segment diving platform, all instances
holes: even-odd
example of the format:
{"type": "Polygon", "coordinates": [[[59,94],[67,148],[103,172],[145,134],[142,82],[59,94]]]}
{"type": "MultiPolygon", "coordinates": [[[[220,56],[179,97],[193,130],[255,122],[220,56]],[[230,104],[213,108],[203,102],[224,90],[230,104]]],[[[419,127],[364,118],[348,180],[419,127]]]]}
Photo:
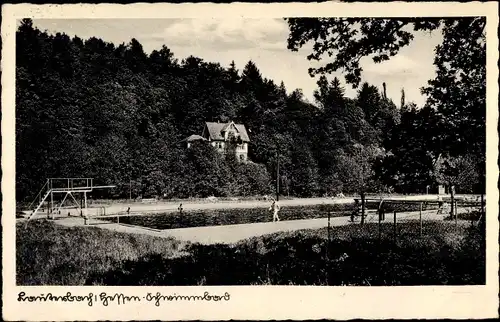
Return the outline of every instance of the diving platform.
{"type": "Polygon", "coordinates": [[[36,196],[27,208],[29,215],[28,219],[30,219],[37,214],[45,213],[45,208],[48,217],[53,219],[55,214],[61,214],[62,209],[74,208],[78,209],[81,215],[88,215],[87,195],[97,189],[110,189],[116,187],[113,185],[94,185],[94,178],[48,178],[36,196]],[[68,203],[73,206],[63,206],[68,203]]]}

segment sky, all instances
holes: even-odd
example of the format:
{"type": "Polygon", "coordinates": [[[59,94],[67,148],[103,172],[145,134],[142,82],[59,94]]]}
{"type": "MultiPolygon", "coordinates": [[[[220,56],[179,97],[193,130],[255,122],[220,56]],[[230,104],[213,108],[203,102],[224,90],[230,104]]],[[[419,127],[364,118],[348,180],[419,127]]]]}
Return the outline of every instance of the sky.
{"type": "MultiPolygon", "coordinates": [[[[218,62],[227,68],[233,59],[240,72],[249,60],[254,61],[264,77],[274,80],[276,84],[284,82],[288,92],[301,88],[307,101],[314,102],[313,93],[317,87],[316,83],[319,76],[313,78],[308,75],[308,67],[317,67],[329,61],[327,56],[320,63],[308,61],[306,57],[310,52],[310,45],[294,53],[287,49],[288,25],[283,19],[246,19],[238,17],[225,19],[87,19],[50,19],[33,21],[35,26],[50,33],[63,32],[71,36],[77,36],[84,39],[96,37],[115,44],[128,43],[134,37],[143,45],[146,54],[165,45],[171,50],[179,61],[191,55],[201,58],[209,62],[218,62]]],[[[404,88],[407,102],[413,102],[420,106],[424,104],[426,98],[420,92],[420,88],[435,76],[435,69],[433,65],[434,49],[442,40],[440,32],[431,33],[417,33],[411,44],[400,50],[399,54],[386,62],[375,64],[370,58],[361,59],[362,73],[362,80],[381,88],[384,81],[387,85],[387,94],[398,106],[401,98],[401,89],[404,88]]],[[[329,80],[337,75],[346,88],[346,96],[354,98],[357,90],[345,84],[344,76],[339,72],[328,75],[329,80]]]]}

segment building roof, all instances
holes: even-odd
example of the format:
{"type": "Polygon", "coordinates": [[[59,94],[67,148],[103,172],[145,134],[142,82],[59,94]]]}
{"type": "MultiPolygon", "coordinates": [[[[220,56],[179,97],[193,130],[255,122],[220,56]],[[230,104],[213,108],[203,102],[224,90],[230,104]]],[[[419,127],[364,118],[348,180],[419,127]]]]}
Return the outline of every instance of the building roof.
{"type": "MultiPolygon", "coordinates": [[[[206,123],[206,127],[208,131],[210,139],[213,140],[224,140],[224,138],[222,134],[222,131],[226,130],[230,125],[232,122],[225,123],[207,122],[206,123]]],[[[240,135],[240,137],[243,142],[250,142],[245,126],[242,124],[237,124],[233,123],[235,127],[240,135]]]]}
{"type": "Polygon", "coordinates": [[[206,139],[199,135],[196,135],[194,134],[190,136],[185,140],[188,142],[190,142],[200,140],[206,140],[206,139]]]}

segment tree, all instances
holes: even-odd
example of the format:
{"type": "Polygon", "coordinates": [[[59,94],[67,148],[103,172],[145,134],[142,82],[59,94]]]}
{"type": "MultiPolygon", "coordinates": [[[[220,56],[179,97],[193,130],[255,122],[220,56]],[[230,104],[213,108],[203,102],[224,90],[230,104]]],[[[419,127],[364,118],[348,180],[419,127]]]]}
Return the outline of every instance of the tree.
{"type": "Polygon", "coordinates": [[[395,188],[396,191],[407,193],[425,191],[426,186],[433,183],[432,171],[434,163],[440,152],[439,119],[433,109],[426,107],[419,109],[414,105],[409,105],[401,114],[400,122],[389,129],[384,144],[387,154],[377,170],[378,175],[380,179],[385,185],[395,188]]]}
{"type": "Polygon", "coordinates": [[[292,169],[290,177],[292,190],[295,195],[303,197],[310,197],[314,195],[318,189],[318,176],[316,164],[312,154],[305,144],[305,142],[297,142],[292,148],[292,169]]]}
{"type": "Polygon", "coordinates": [[[312,51],[306,58],[318,61],[326,57],[334,58],[319,68],[310,68],[310,76],[327,74],[339,70],[345,73],[346,82],[357,88],[361,80],[362,69],[360,65],[361,58],[370,56],[375,64],[388,60],[393,56],[397,55],[400,49],[410,44],[417,32],[431,32],[440,29],[443,36],[443,43],[437,46],[434,64],[437,69],[437,75],[422,92],[428,96],[427,105],[438,112],[440,119],[438,136],[444,139],[439,152],[456,156],[470,154],[475,155],[482,178],[485,182],[485,106],[486,44],[484,31],[487,20],[483,17],[461,17],[457,18],[393,18],[389,19],[373,18],[293,18],[287,19],[290,31],[288,39],[288,48],[294,52],[309,42],[313,42],[312,51]]]}
{"type": "Polygon", "coordinates": [[[406,105],[405,98],[405,93],[404,89],[405,88],[401,89],[401,100],[400,109],[404,109],[406,105]]]}
{"type": "Polygon", "coordinates": [[[389,60],[391,56],[395,56],[401,47],[407,46],[413,40],[414,36],[411,32],[404,30],[404,27],[413,25],[413,31],[429,31],[436,30],[441,24],[441,20],[434,18],[393,18],[389,19],[373,18],[284,18],[288,23],[290,31],[288,39],[288,49],[296,51],[310,41],[313,41],[313,52],[307,56],[308,60],[321,60],[324,56],[335,57],[333,61],[318,68],[309,68],[310,76],[334,72],[340,70],[345,72],[345,80],[356,88],[361,80],[361,74],[360,59],[367,56],[372,56],[372,60],[376,63],[389,60]]]}
{"type": "MultiPolygon", "coordinates": [[[[73,38],[61,33],[50,34],[39,31],[29,19],[22,21],[16,35],[16,191],[19,200],[34,195],[38,186],[47,176],[77,176],[94,177],[102,183],[117,185],[110,196],[103,193],[100,197],[128,197],[131,187],[135,195],[160,195],[170,198],[212,194],[224,195],[268,193],[277,180],[292,194],[309,196],[335,192],[344,184],[339,175],[339,155],[350,155],[349,145],[380,145],[386,133],[387,121],[394,111],[392,105],[379,96],[375,114],[366,113],[372,106],[361,106],[357,101],[346,97],[340,79],[319,79],[316,105],[306,101],[300,89],[291,90],[289,95],[285,84],[265,78],[254,62],[248,62],[240,73],[233,62],[227,68],[191,55],[179,63],[167,45],[146,54],[140,42],[135,39],[117,46],[96,37],[87,39],[73,38]],[[200,134],[206,121],[229,121],[245,124],[250,137],[249,158],[256,163],[240,164],[228,160],[206,145],[187,150],[184,139],[193,134],[200,134]],[[277,157],[280,165],[280,177],[276,178],[277,157]]],[[[235,146],[230,144],[228,148],[233,151],[235,146]]]]}
{"type": "Polygon", "coordinates": [[[454,216],[454,209],[455,189],[457,188],[465,192],[470,192],[479,179],[480,174],[477,167],[477,163],[472,155],[467,155],[465,156],[460,156],[456,157],[450,156],[445,156],[438,162],[436,164],[435,172],[438,182],[445,185],[449,188],[451,199],[451,210],[450,215],[454,216]]]}
{"type": "Polygon", "coordinates": [[[382,107],[382,98],[377,87],[364,82],[359,90],[358,89],[356,100],[357,105],[363,110],[365,117],[366,121],[371,124],[375,124],[375,119],[378,115],[382,107]]]}
{"type": "Polygon", "coordinates": [[[477,167],[480,173],[480,188],[481,194],[485,192],[486,171],[485,166],[486,144],[486,43],[484,30],[487,20],[483,17],[447,20],[443,24],[443,43],[436,48],[436,54],[434,63],[437,68],[437,75],[435,79],[429,81],[429,85],[422,92],[428,95],[427,104],[436,109],[438,114],[443,118],[441,135],[443,152],[453,156],[462,156],[473,155],[477,163],[477,167]]]}
{"type": "Polygon", "coordinates": [[[187,151],[186,166],[188,171],[185,178],[191,182],[189,195],[193,197],[224,196],[228,195],[227,186],[229,178],[229,170],[221,155],[210,145],[203,141],[195,141],[187,151]]]}
{"type": "Polygon", "coordinates": [[[258,164],[250,162],[246,162],[238,165],[235,169],[233,178],[240,183],[239,191],[235,194],[243,196],[248,196],[254,194],[259,194],[261,195],[270,193],[271,189],[270,175],[267,170],[263,164],[258,164]]]}
{"type": "MultiPolygon", "coordinates": [[[[377,182],[375,178],[375,174],[373,168],[373,163],[382,152],[376,147],[372,146],[366,147],[359,144],[354,144],[347,153],[343,153],[338,156],[339,166],[338,164],[339,175],[343,183],[344,190],[350,192],[356,192],[360,194],[363,206],[365,202],[365,196],[368,191],[372,191],[377,189],[377,182]]],[[[362,217],[362,223],[364,223],[364,217],[362,217]]]]}

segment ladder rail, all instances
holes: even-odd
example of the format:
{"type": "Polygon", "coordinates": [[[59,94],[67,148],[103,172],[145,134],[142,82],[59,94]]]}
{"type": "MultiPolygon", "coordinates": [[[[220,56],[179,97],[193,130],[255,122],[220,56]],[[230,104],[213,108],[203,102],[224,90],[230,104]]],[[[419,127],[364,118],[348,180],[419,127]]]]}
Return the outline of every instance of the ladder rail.
{"type": "Polygon", "coordinates": [[[51,190],[48,190],[41,201],[40,202],[37,207],[33,212],[28,219],[29,220],[36,214],[43,204],[47,198],[50,194],[51,190]]]}
{"type": "Polygon", "coordinates": [[[45,183],[40,190],[36,196],[26,209],[31,210],[33,206],[34,206],[37,201],[39,204],[42,196],[42,194],[46,188],[48,189],[49,180],[46,180],[45,183]]]}

